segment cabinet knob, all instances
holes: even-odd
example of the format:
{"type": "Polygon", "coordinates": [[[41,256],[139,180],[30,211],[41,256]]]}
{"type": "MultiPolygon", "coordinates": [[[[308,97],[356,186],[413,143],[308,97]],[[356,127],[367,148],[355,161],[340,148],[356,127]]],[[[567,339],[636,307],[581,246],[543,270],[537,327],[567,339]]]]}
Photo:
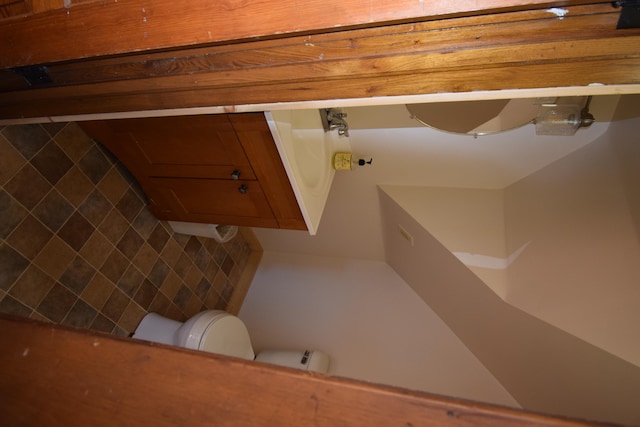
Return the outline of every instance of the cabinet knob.
{"type": "Polygon", "coordinates": [[[238,191],[242,194],[246,194],[248,190],[248,186],[246,184],[242,184],[242,185],[238,187],[238,191]]]}
{"type": "Polygon", "coordinates": [[[231,174],[231,178],[234,180],[239,180],[241,175],[240,171],[236,169],[231,174]]]}

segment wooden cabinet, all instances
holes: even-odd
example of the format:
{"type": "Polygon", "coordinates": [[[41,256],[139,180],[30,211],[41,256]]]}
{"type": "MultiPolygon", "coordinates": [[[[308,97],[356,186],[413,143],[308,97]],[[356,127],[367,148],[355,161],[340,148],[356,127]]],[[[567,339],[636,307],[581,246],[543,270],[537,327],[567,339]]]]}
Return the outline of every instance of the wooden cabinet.
{"type": "Polygon", "coordinates": [[[244,113],[246,114],[185,116],[91,121],[79,123],[87,134],[104,145],[116,155],[138,180],[148,197],[151,211],[160,219],[274,228],[307,229],[265,119],[261,113],[244,113]]]}

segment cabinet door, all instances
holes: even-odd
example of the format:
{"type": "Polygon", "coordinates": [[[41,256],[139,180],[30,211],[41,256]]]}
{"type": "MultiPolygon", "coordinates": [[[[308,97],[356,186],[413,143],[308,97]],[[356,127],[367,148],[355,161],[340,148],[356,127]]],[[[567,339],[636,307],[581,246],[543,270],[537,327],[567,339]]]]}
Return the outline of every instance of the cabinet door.
{"type": "Polygon", "coordinates": [[[264,195],[258,181],[244,181],[180,178],[150,178],[148,192],[152,210],[158,218],[194,222],[215,223],[277,228],[278,224],[264,195]]]}
{"type": "Polygon", "coordinates": [[[149,177],[181,177],[231,179],[255,179],[255,175],[231,124],[226,115],[162,117],[85,122],[81,124],[87,133],[110,149],[134,174],[149,177]]]}

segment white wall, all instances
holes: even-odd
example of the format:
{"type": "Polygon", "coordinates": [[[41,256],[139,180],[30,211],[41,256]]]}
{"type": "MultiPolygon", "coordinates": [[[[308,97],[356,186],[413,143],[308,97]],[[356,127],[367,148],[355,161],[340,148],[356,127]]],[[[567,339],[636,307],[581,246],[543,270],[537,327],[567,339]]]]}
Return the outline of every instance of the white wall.
{"type": "Polygon", "coordinates": [[[271,348],[293,349],[300,348],[318,348],[328,353],[332,359],[329,374],[457,397],[512,406],[518,405],[505,390],[454,334],[394,271],[385,263],[372,261],[272,252],[265,252],[259,268],[239,315],[248,327],[256,351],[271,348]]]}
{"type": "Polygon", "coordinates": [[[381,261],[385,260],[377,185],[385,185],[501,189],[591,142],[606,131],[609,125],[608,121],[618,99],[615,95],[594,98],[591,109],[598,120],[589,130],[582,130],[572,137],[536,137],[533,124],[515,130],[475,139],[471,136],[449,134],[423,126],[411,118],[404,105],[378,106],[344,108],[350,128],[350,144],[354,154],[373,159],[373,164],[351,172],[337,171],[316,237],[305,232],[280,230],[256,229],[256,234],[266,250],[273,251],[325,255],[381,261]]]}

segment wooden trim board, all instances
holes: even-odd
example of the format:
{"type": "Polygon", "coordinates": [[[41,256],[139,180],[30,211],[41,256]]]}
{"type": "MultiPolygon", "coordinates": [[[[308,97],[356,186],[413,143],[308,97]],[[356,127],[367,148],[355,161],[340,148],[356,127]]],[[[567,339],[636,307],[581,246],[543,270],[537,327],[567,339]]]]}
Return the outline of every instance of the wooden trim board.
{"type": "Polygon", "coordinates": [[[123,425],[138,426],[297,426],[408,426],[457,427],[480,426],[507,427],[519,426],[576,427],[596,424],[524,412],[510,409],[294,370],[254,362],[90,332],[0,314],[0,412],[5,425],[38,425],[57,426],[80,425],[103,426],[123,425]]]}

